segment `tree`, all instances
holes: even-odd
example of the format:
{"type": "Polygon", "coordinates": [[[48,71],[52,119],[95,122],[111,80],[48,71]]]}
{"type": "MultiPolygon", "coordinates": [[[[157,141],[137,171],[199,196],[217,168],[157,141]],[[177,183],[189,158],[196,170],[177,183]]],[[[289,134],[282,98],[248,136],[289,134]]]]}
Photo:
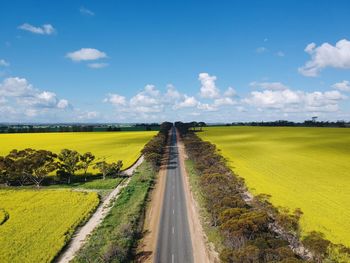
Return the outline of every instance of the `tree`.
{"type": "Polygon", "coordinates": [[[88,168],[91,166],[95,158],[95,157],[91,152],[87,152],[82,155],[80,155],[81,169],[83,169],[84,175],[84,179],[86,182],[87,178],[87,176],[86,178],[88,168]]]}
{"type": "Polygon", "coordinates": [[[199,122],[198,125],[200,127],[200,131],[202,131],[202,128],[206,126],[206,123],[204,122],[199,122]]]}
{"type": "Polygon", "coordinates": [[[67,183],[70,184],[72,176],[74,176],[76,171],[80,169],[81,169],[81,167],[79,163],[80,159],[79,157],[80,157],[79,153],[75,150],[63,149],[59,155],[58,156],[59,161],[60,161],[58,165],[59,169],[60,169],[59,174],[65,176],[63,177],[67,177],[67,183]]]}
{"type": "Polygon", "coordinates": [[[305,237],[304,238],[302,242],[306,247],[312,251],[315,257],[315,261],[318,262],[323,262],[323,259],[327,253],[327,250],[330,244],[330,241],[329,241],[324,238],[324,234],[320,233],[321,232],[312,231],[305,237]]]}
{"type": "Polygon", "coordinates": [[[190,123],[192,128],[193,128],[193,131],[196,131],[196,127],[198,127],[198,123],[195,121],[194,121],[190,123]]]}
{"type": "Polygon", "coordinates": [[[28,163],[30,166],[30,170],[29,177],[32,182],[39,188],[43,180],[52,172],[56,170],[58,166],[56,161],[57,155],[51,152],[52,151],[43,150],[39,150],[32,153],[32,154],[28,156],[28,163]]]}
{"type": "Polygon", "coordinates": [[[115,176],[119,174],[123,165],[122,161],[120,160],[118,160],[117,163],[111,163],[110,172],[109,174],[111,175],[115,175],[115,176]]]}
{"type": "Polygon", "coordinates": [[[13,180],[17,181],[20,185],[24,185],[28,180],[32,172],[31,168],[31,164],[29,156],[33,154],[36,150],[29,148],[22,150],[19,151],[15,149],[11,151],[7,157],[8,158],[10,158],[13,162],[13,166],[11,172],[11,176],[13,180]]]}
{"type": "Polygon", "coordinates": [[[13,174],[14,166],[14,161],[10,158],[8,156],[4,157],[0,156],[0,183],[4,183],[5,185],[9,186],[12,178],[11,175],[13,174]]]}
{"type": "Polygon", "coordinates": [[[57,155],[49,151],[45,150],[35,150],[30,148],[26,148],[28,149],[18,151],[16,150],[11,151],[7,158],[13,159],[13,167],[12,169],[13,175],[20,183],[22,186],[29,178],[38,188],[47,175],[57,169],[57,165],[56,161],[57,155]]]}
{"type": "Polygon", "coordinates": [[[102,175],[104,181],[107,175],[115,175],[119,173],[121,169],[122,165],[122,161],[119,160],[117,163],[112,163],[110,164],[103,160],[104,161],[97,162],[94,167],[94,168],[99,170],[102,175]]]}
{"type": "Polygon", "coordinates": [[[109,172],[109,164],[105,161],[100,161],[95,164],[94,168],[99,170],[102,175],[102,176],[104,180],[109,172]]]}

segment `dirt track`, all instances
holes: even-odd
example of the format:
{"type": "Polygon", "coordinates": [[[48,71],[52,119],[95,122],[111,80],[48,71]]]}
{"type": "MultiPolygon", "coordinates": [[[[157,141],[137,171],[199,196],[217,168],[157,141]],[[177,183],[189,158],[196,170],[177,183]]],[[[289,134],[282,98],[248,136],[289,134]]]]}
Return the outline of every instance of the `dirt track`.
{"type": "MultiPolygon", "coordinates": [[[[114,203],[119,194],[122,189],[128,185],[130,178],[129,178],[116,187],[106,198],[99,206],[95,212],[87,222],[86,224],[77,230],[73,237],[70,241],[68,245],[55,262],[66,263],[72,260],[78,251],[85,243],[88,237],[97,226],[101,223],[112,207],[111,202],[114,203]]],[[[141,156],[133,166],[123,172],[123,174],[131,176],[135,170],[143,161],[143,156],[141,156]]]]}

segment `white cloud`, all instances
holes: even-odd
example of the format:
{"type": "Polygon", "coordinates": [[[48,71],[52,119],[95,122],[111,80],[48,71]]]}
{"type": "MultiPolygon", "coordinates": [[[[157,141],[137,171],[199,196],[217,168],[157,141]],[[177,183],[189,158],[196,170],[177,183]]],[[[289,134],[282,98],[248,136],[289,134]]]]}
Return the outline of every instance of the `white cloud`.
{"type": "Polygon", "coordinates": [[[80,48],[82,49],[73,52],[67,53],[66,57],[70,58],[73,61],[83,61],[96,60],[107,57],[106,53],[103,52],[93,48],[80,48]]]}
{"type": "Polygon", "coordinates": [[[114,105],[118,106],[122,106],[126,105],[126,98],[123,96],[116,94],[111,94],[111,93],[106,96],[108,97],[104,99],[104,102],[108,102],[114,105]]]}
{"type": "Polygon", "coordinates": [[[268,51],[267,48],[263,47],[259,47],[256,49],[256,53],[260,53],[258,54],[264,53],[268,51]]]}
{"type": "Polygon", "coordinates": [[[75,119],[77,118],[78,119],[81,121],[89,121],[87,122],[96,121],[101,121],[102,118],[100,113],[96,111],[92,111],[77,109],[75,113],[76,116],[75,119]]]}
{"type": "Polygon", "coordinates": [[[246,112],[246,109],[242,106],[237,106],[236,109],[238,112],[246,112]]]}
{"type": "Polygon", "coordinates": [[[184,95],[184,99],[180,102],[174,105],[174,109],[186,108],[190,107],[194,107],[198,106],[199,103],[195,97],[191,96],[184,95]]]}
{"type": "Polygon", "coordinates": [[[259,91],[255,91],[251,92],[251,96],[245,99],[245,102],[251,105],[253,105],[259,108],[282,108],[286,105],[297,104],[300,102],[300,98],[299,94],[294,92],[290,90],[285,90],[277,91],[269,90],[265,90],[261,92],[259,91]]]}
{"type": "Polygon", "coordinates": [[[60,99],[62,100],[59,100],[57,104],[57,108],[61,109],[65,109],[68,108],[69,104],[68,100],[64,99],[60,99]]]}
{"type": "Polygon", "coordinates": [[[94,111],[89,111],[91,112],[87,112],[87,118],[89,119],[93,119],[97,117],[99,115],[98,112],[94,111]]]}
{"type": "Polygon", "coordinates": [[[48,35],[50,35],[56,32],[55,28],[50,24],[45,24],[41,26],[37,27],[34,26],[30,24],[26,23],[23,24],[18,27],[18,28],[22,30],[28,31],[35,34],[48,35]]]}
{"type": "Polygon", "coordinates": [[[129,107],[125,110],[129,112],[140,113],[158,113],[163,111],[164,109],[164,101],[163,101],[159,90],[157,90],[155,86],[150,84],[147,84],[142,91],[138,93],[129,100],[129,107]]]}
{"type": "Polygon", "coordinates": [[[216,76],[211,76],[207,73],[200,73],[198,79],[201,82],[200,95],[203,98],[215,98],[219,97],[219,89],[215,86],[216,76]]]}
{"type": "Polygon", "coordinates": [[[38,111],[35,109],[26,109],[24,113],[25,113],[26,116],[30,117],[34,117],[38,115],[38,111]]]}
{"type": "Polygon", "coordinates": [[[3,97],[0,97],[0,105],[5,104],[7,101],[7,99],[3,97]]]}
{"type": "Polygon", "coordinates": [[[63,99],[60,100],[54,92],[46,91],[41,91],[33,87],[25,78],[14,77],[10,77],[5,79],[0,84],[0,96],[1,100],[7,103],[11,107],[16,108],[17,114],[21,114],[21,112],[27,116],[35,116],[40,113],[44,111],[44,109],[52,110],[57,109],[62,109],[67,108],[69,104],[67,100],[63,99]]]}
{"type": "Polygon", "coordinates": [[[198,109],[206,111],[216,111],[219,109],[214,105],[213,105],[206,103],[201,103],[199,102],[197,106],[198,109]]]}
{"type": "Polygon", "coordinates": [[[167,91],[165,95],[165,99],[172,100],[176,100],[181,98],[182,96],[179,91],[177,91],[175,87],[172,84],[168,84],[167,87],[167,91]]]}
{"type": "Polygon", "coordinates": [[[79,10],[81,14],[89,16],[94,16],[95,14],[94,12],[82,6],[79,10]]]}
{"type": "Polygon", "coordinates": [[[285,55],[285,53],[281,51],[279,51],[275,54],[279,57],[284,57],[285,55]]]}
{"type": "Polygon", "coordinates": [[[128,100],[124,97],[120,95],[113,96],[110,93],[103,101],[112,104],[119,106],[114,109],[118,112],[123,114],[117,114],[119,121],[122,117],[120,115],[124,116],[124,120],[129,118],[135,120],[151,118],[153,119],[158,117],[165,121],[167,116],[176,116],[178,113],[180,120],[184,116],[189,116],[191,111],[196,110],[197,112],[204,111],[208,113],[211,112],[218,111],[220,107],[229,106],[237,104],[232,97],[236,96],[236,91],[230,86],[220,97],[220,90],[215,87],[215,76],[211,76],[206,73],[200,75],[202,83],[202,90],[205,94],[205,97],[215,97],[213,98],[208,98],[203,102],[199,101],[196,96],[189,96],[178,91],[172,84],[168,84],[165,91],[163,93],[153,85],[146,85],[143,90],[137,93],[128,100]]]}
{"type": "Polygon", "coordinates": [[[11,65],[6,61],[7,60],[2,59],[0,59],[0,66],[7,67],[11,65]]]}
{"type": "Polygon", "coordinates": [[[315,43],[311,43],[307,45],[304,51],[311,56],[311,60],[307,61],[304,66],[303,66],[298,69],[300,73],[306,76],[314,77],[318,75],[321,70],[327,67],[346,69],[350,69],[350,41],[343,39],[338,41],[335,46],[328,43],[323,43],[321,46],[317,47],[315,43]]]}
{"type": "Polygon", "coordinates": [[[252,87],[264,89],[275,90],[283,90],[288,89],[288,87],[280,82],[258,82],[254,81],[249,84],[252,87]]]}
{"type": "Polygon", "coordinates": [[[89,62],[88,67],[95,69],[100,69],[108,66],[110,64],[106,63],[90,63],[89,62]]]}
{"type": "Polygon", "coordinates": [[[255,107],[262,110],[265,109],[273,109],[278,110],[284,112],[306,112],[310,111],[314,112],[318,112],[337,111],[339,107],[338,108],[338,103],[346,97],[338,91],[334,91],[319,92],[321,91],[309,92],[301,91],[299,90],[295,91],[288,89],[282,90],[273,90],[255,91],[251,92],[250,96],[242,100],[247,104],[255,107]]]}
{"type": "Polygon", "coordinates": [[[147,84],[145,87],[143,92],[141,93],[148,94],[153,97],[156,97],[160,95],[160,91],[156,89],[156,87],[155,86],[151,84],[147,84]]]}
{"type": "Polygon", "coordinates": [[[22,78],[14,77],[9,77],[11,78],[7,78],[1,83],[0,84],[0,96],[11,97],[27,96],[33,93],[33,89],[32,85],[28,83],[26,79],[22,78]]]}
{"type": "Polygon", "coordinates": [[[349,91],[350,93],[350,82],[346,80],[343,81],[338,83],[336,83],[331,86],[335,89],[337,89],[341,91],[349,91]]]}
{"type": "Polygon", "coordinates": [[[224,98],[215,99],[214,101],[214,105],[218,107],[220,106],[229,105],[233,105],[236,103],[231,99],[233,98],[227,97],[222,97],[224,98]]]}
{"type": "MultiPolygon", "coordinates": [[[[202,100],[200,94],[193,96],[182,93],[169,83],[165,90],[161,91],[153,85],[147,85],[140,91],[128,98],[118,94],[108,94],[103,101],[116,106],[110,116],[115,121],[129,122],[148,121],[178,120],[191,121],[192,116],[197,116],[201,115],[201,120],[214,122],[237,121],[242,121],[271,120],[278,119],[282,116],[290,119],[296,116],[302,120],[312,115],[323,116],[341,116],[340,102],[347,98],[337,90],[308,92],[300,90],[293,90],[287,86],[280,82],[252,82],[251,86],[257,89],[242,99],[236,97],[236,92],[232,87],[228,87],[226,91],[221,93],[215,85],[216,76],[211,76],[207,73],[201,73],[201,83],[207,96],[202,100]]],[[[85,111],[84,118],[88,119],[85,111]]],[[[106,117],[106,120],[111,120],[106,117]]]]}
{"type": "Polygon", "coordinates": [[[55,107],[57,104],[57,97],[55,93],[47,91],[44,91],[40,93],[33,97],[34,98],[33,103],[34,101],[34,105],[37,105],[45,107],[55,107]]]}
{"type": "Polygon", "coordinates": [[[234,88],[230,87],[228,87],[228,89],[224,92],[224,96],[228,97],[232,97],[236,96],[237,93],[234,88]]]}
{"type": "MultiPolygon", "coordinates": [[[[144,89],[133,96],[128,100],[125,97],[118,94],[109,94],[103,101],[116,106],[116,110],[119,112],[127,113],[132,114],[141,114],[158,113],[163,112],[165,104],[166,104],[165,97],[162,96],[159,90],[158,91],[154,85],[147,84],[144,89]]],[[[146,117],[146,115],[141,116],[146,117]]],[[[148,117],[152,116],[147,115],[148,117]]]]}
{"type": "Polygon", "coordinates": [[[159,91],[155,89],[156,88],[152,85],[146,85],[143,91],[142,91],[138,93],[130,99],[130,105],[133,106],[137,107],[140,106],[150,106],[159,104],[159,98],[157,98],[159,95],[159,91]]]}

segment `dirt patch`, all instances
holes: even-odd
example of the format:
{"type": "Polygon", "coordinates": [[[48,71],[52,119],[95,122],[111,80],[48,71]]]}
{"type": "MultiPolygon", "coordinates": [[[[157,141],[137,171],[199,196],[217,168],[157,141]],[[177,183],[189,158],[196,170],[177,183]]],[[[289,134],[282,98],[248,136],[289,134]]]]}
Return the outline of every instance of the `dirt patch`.
{"type": "Polygon", "coordinates": [[[216,262],[220,262],[218,253],[214,250],[213,245],[209,243],[208,239],[202,227],[199,215],[199,208],[190,189],[189,178],[187,172],[185,168],[185,157],[187,157],[184,146],[179,136],[179,132],[177,132],[177,141],[179,156],[179,160],[180,164],[181,172],[184,177],[183,179],[184,185],[185,194],[187,205],[187,211],[189,223],[193,252],[194,263],[216,262]]]}

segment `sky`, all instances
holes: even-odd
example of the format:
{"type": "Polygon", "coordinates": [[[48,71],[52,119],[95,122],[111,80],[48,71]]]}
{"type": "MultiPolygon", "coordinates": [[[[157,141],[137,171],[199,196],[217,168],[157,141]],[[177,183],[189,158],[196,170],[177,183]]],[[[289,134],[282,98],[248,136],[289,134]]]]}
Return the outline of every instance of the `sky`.
{"type": "Polygon", "coordinates": [[[2,0],[0,11],[0,122],[29,123],[79,122],[124,123],[132,122],[191,121],[222,122],[283,120],[302,121],[316,116],[321,120],[350,120],[350,1],[301,1],[295,0],[275,1],[133,1],[33,1],[2,0]]]}

